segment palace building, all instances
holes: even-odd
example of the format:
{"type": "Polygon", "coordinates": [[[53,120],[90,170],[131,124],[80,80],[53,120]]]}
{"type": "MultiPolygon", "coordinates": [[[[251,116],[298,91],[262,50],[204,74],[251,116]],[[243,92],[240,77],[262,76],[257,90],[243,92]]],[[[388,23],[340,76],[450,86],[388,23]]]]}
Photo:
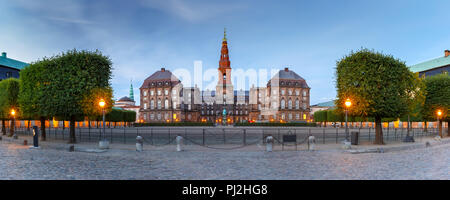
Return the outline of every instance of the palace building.
{"type": "Polygon", "coordinates": [[[16,60],[12,59],[7,57],[7,53],[3,51],[0,57],[0,81],[4,79],[11,78],[19,78],[19,72],[25,67],[29,65],[29,64],[16,60]]]}
{"type": "Polygon", "coordinates": [[[219,80],[214,91],[207,90],[202,92],[197,86],[193,87],[183,87],[181,81],[168,70],[163,68],[150,76],[146,79],[140,88],[140,98],[139,121],[148,123],[157,122],[211,122],[219,124],[230,124],[238,122],[265,122],[281,122],[310,121],[310,89],[305,80],[300,76],[287,68],[281,70],[273,77],[269,80],[266,87],[251,87],[250,91],[234,90],[231,77],[231,69],[226,33],[224,33],[219,63],[218,74],[219,80]]]}

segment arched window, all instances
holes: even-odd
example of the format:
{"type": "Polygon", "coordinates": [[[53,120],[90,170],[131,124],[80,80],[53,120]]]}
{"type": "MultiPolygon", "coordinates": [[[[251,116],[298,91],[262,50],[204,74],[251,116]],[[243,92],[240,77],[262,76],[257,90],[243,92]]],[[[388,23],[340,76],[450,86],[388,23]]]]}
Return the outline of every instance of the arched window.
{"type": "Polygon", "coordinates": [[[155,107],[154,102],[153,98],[150,102],[150,109],[154,109],[154,105],[155,107]]]}
{"type": "Polygon", "coordinates": [[[285,109],[285,101],[283,98],[281,101],[281,109],[285,109]]]}
{"type": "Polygon", "coordinates": [[[292,101],[293,100],[289,99],[288,104],[288,109],[292,109],[292,101]]]}
{"type": "Polygon", "coordinates": [[[162,100],[158,99],[157,104],[157,109],[161,109],[161,101],[162,100]]]}
{"type": "Polygon", "coordinates": [[[300,103],[298,99],[296,99],[295,104],[295,108],[298,109],[300,108],[300,103]]]}

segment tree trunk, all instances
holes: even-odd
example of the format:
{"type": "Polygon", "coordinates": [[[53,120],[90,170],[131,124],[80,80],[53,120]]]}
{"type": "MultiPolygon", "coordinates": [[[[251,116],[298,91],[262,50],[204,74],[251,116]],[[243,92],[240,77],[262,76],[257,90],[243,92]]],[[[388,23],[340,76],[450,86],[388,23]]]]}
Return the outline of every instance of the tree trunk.
{"type": "Polygon", "coordinates": [[[428,132],[428,126],[427,128],[428,124],[426,120],[424,123],[424,132],[428,132]]]}
{"type": "Polygon", "coordinates": [[[382,126],[381,117],[376,117],[375,120],[375,132],[376,132],[374,144],[376,144],[380,145],[384,144],[383,137],[382,126]]]}
{"type": "Polygon", "coordinates": [[[46,118],[42,117],[41,116],[40,121],[41,127],[40,125],[41,133],[41,139],[42,141],[46,141],[46,130],[45,123],[45,119],[46,118]]]}
{"type": "Polygon", "coordinates": [[[2,135],[6,135],[6,123],[4,119],[2,119],[2,128],[1,129],[2,135]]]}
{"type": "Polygon", "coordinates": [[[438,127],[439,135],[442,139],[443,136],[442,131],[442,120],[439,120],[438,126],[440,127],[438,127]]]}
{"type": "Polygon", "coordinates": [[[15,119],[12,119],[11,121],[10,128],[10,132],[8,136],[9,137],[13,136],[14,134],[15,129],[14,131],[15,125],[15,119]]]}
{"type": "Polygon", "coordinates": [[[75,117],[73,116],[71,116],[69,124],[70,128],[70,137],[69,142],[70,144],[74,144],[76,143],[75,128],[75,117]]]}
{"type": "Polygon", "coordinates": [[[407,131],[407,135],[409,138],[410,134],[410,117],[408,114],[408,120],[407,131]]]}
{"type": "Polygon", "coordinates": [[[30,131],[31,120],[28,120],[27,123],[27,130],[30,131]]]}

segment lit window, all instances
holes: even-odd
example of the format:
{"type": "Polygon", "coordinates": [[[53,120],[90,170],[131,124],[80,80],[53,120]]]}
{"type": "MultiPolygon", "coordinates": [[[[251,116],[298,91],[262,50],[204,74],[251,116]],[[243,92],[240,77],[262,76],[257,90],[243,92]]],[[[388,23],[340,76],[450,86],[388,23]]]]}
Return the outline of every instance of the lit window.
{"type": "Polygon", "coordinates": [[[281,95],[285,95],[285,90],[283,88],[281,91],[281,95]]]}
{"type": "Polygon", "coordinates": [[[144,90],[143,92],[143,96],[147,96],[147,91],[144,90]]]}
{"type": "Polygon", "coordinates": [[[167,98],[164,103],[165,109],[169,109],[169,101],[167,98]]]}
{"type": "Polygon", "coordinates": [[[161,94],[161,90],[158,90],[157,93],[158,96],[162,95],[161,94]]]}
{"type": "Polygon", "coordinates": [[[285,101],[283,98],[281,101],[281,109],[285,109],[285,101]]]}
{"type": "Polygon", "coordinates": [[[168,93],[168,89],[165,89],[164,94],[167,95],[168,95],[169,91],[168,93]]]}
{"type": "Polygon", "coordinates": [[[150,92],[151,97],[152,96],[154,96],[154,91],[152,89],[150,92]]]}

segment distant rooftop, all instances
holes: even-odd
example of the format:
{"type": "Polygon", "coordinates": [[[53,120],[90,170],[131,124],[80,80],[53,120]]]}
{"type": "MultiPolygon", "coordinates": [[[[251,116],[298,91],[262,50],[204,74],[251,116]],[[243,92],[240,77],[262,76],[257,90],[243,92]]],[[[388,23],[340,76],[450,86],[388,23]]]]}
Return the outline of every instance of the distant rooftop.
{"type": "Polygon", "coordinates": [[[450,52],[449,50],[445,50],[444,53],[445,53],[443,57],[436,58],[431,60],[416,64],[409,67],[411,71],[415,73],[417,72],[421,72],[430,70],[436,68],[443,67],[449,65],[450,65],[450,52]]]}
{"type": "Polygon", "coordinates": [[[313,105],[311,106],[324,107],[335,107],[335,101],[333,100],[331,101],[320,103],[313,105]]]}
{"type": "Polygon", "coordinates": [[[9,58],[7,57],[7,53],[3,51],[0,57],[0,66],[3,66],[16,69],[21,70],[25,67],[29,65],[28,63],[23,62],[9,58]]]}

